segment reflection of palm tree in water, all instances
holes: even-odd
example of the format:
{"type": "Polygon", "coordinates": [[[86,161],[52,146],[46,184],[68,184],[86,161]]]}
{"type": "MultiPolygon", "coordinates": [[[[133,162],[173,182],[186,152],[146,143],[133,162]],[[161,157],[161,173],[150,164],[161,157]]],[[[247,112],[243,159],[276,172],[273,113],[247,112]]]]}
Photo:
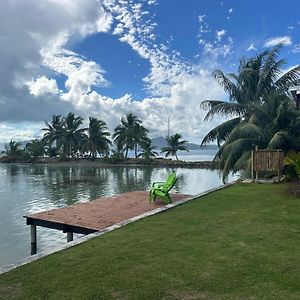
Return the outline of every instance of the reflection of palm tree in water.
{"type": "Polygon", "coordinates": [[[119,167],[121,168],[112,168],[114,183],[115,184],[114,188],[116,194],[137,190],[148,190],[150,186],[153,168],[149,167],[145,168],[119,167]]]}
{"type": "Polygon", "coordinates": [[[108,185],[109,172],[107,169],[95,168],[84,168],[64,167],[62,168],[49,169],[48,176],[44,181],[44,186],[48,191],[49,197],[52,202],[57,205],[70,205],[80,201],[95,199],[105,195],[107,185],[108,185]]]}

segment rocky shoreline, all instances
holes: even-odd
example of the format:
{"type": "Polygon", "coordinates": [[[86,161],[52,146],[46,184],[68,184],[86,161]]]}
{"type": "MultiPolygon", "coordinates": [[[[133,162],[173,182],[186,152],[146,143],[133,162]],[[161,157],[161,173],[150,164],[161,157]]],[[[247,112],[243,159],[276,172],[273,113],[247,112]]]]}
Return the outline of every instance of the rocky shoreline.
{"type": "Polygon", "coordinates": [[[98,158],[94,160],[86,159],[83,158],[66,160],[63,161],[57,158],[41,158],[34,161],[26,161],[10,157],[0,157],[0,163],[23,163],[39,165],[41,164],[45,164],[61,166],[71,166],[94,167],[114,167],[118,166],[123,167],[143,167],[147,166],[158,167],[176,167],[193,168],[214,169],[218,169],[218,163],[214,161],[184,161],[180,160],[178,161],[170,159],[158,158],[147,160],[139,158],[130,158],[121,160],[113,161],[110,159],[102,158],[98,158]]]}

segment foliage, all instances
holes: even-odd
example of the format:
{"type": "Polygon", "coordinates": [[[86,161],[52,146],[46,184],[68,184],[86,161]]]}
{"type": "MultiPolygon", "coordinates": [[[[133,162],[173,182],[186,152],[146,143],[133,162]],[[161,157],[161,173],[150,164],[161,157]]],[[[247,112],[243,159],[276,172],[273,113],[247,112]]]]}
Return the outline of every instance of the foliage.
{"type": "Polygon", "coordinates": [[[121,118],[121,124],[116,127],[113,136],[115,145],[116,144],[118,151],[124,151],[125,158],[128,158],[128,150],[135,150],[135,157],[139,156],[137,155],[138,146],[141,146],[147,139],[148,130],[142,126],[142,121],[136,116],[130,113],[125,117],[121,118]]]}
{"type": "Polygon", "coordinates": [[[139,157],[141,157],[147,160],[151,160],[151,158],[155,158],[158,154],[158,153],[159,152],[155,151],[155,147],[152,145],[152,141],[149,139],[148,139],[141,143],[141,145],[142,149],[138,156],[139,157]]]}
{"type": "Polygon", "coordinates": [[[288,173],[289,177],[293,174],[295,174],[300,180],[300,152],[289,152],[286,156],[284,160],[284,161],[285,166],[287,166],[291,167],[291,171],[288,173]]]}
{"type": "Polygon", "coordinates": [[[5,145],[5,151],[4,153],[9,157],[18,157],[22,155],[21,143],[12,140],[8,143],[10,144],[5,145]]]}
{"type": "Polygon", "coordinates": [[[87,134],[84,135],[81,144],[82,144],[81,149],[82,153],[89,153],[91,158],[95,159],[98,152],[98,154],[103,156],[103,155],[107,156],[109,154],[111,142],[108,138],[110,134],[107,127],[105,122],[92,117],[90,117],[89,120],[89,126],[87,130],[87,134]]]}
{"type": "Polygon", "coordinates": [[[26,144],[25,151],[34,159],[36,159],[44,155],[45,154],[45,150],[44,141],[38,140],[34,140],[26,144]]]}
{"type": "Polygon", "coordinates": [[[216,70],[213,75],[219,83],[229,95],[229,101],[206,100],[202,103],[202,107],[209,109],[205,119],[210,119],[216,115],[233,116],[233,118],[222,123],[210,131],[203,139],[202,144],[206,144],[213,141],[217,142],[220,148],[215,157],[215,160],[219,160],[223,175],[223,180],[227,177],[230,171],[237,171],[249,167],[250,152],[256,145],[262,148],[281,148],[286,152],[293,149],[295,150],[300,149],[300,113],[296,108],[294,101],[289,97],[288,90],[291,85],[295,84],[300,77],[300,67],[298,66],[285,73],[281,71],[286,61],[278,58],[280,46],[276,46],[271,50],[267,50],[253,58],[247,59],[245,58],[241,59],[239,68],[237,74],[229,74],[225,75],[221,70],[216,70]]]}
{"type": "Polygon", "coordinates": [[[185,145],[188,142],[184,140],[180,141],[181,137],[182,138],[181,134],[175,133],[176,134],[166,137],[167,145],[166,147],[162,147],[161,149],[161,153],[162,153],[166,152],[165,156],[167,157],[171,155],[176,157],[176,160],[178,160],[177,153],[177,151],[181,150],[182,151],[189,151],[185,145]]]}

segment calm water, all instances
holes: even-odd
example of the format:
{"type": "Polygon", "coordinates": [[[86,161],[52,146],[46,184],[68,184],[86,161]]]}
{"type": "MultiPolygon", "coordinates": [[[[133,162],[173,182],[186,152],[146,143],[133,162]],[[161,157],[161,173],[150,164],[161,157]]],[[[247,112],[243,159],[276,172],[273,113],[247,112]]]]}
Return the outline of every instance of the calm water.
{"type": "MultiPolygon", "coordinates": [[[[26,225],[24,215],[91,200],[104,196],[108,196],[134,190],[148,190],[153,181],[164,181],[168,173],[172,172],[173,168],[131,167],[116,167],[104,168],[37,166],[17,164],[0,164],[0,250],[0,266],[16,262],[28,256],[30,249],[30,227],[26,225]]],[[[175,190],[181,193],[196,194],[213,187],[220,185],[221,181],[216,171],[200,169],[191,169],[175,168],[176,173],[179,177],[175,190]]],[[[67,238],[62,232],[54,230],[38,227],[38,251],[65,243],[67,238]]]]}

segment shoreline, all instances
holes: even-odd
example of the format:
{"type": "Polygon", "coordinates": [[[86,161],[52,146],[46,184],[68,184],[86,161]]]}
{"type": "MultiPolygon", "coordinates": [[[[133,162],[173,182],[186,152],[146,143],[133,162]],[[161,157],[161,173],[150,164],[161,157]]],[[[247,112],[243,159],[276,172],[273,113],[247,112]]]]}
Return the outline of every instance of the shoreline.
{"type": "Polygon", "coordinates": [[[38,159],[34,161],[24,161],[17,159],[5,157],[0,158],[0,163],[18,163],[34,165],[66,166],[85,167],[178,167],[191,168],[214,169],[218,169],[218,163],[214,161],[184,161],[180,160],[178,161],[170,159],[159,158],[148,160],[137,158],[130,158],[113,162],[108,159],[102,158],[98,158],[94,160],[87,159],[83,158],[77,159],[73,159],[62,161],[56,158],[44,158],[38,159]]]}

